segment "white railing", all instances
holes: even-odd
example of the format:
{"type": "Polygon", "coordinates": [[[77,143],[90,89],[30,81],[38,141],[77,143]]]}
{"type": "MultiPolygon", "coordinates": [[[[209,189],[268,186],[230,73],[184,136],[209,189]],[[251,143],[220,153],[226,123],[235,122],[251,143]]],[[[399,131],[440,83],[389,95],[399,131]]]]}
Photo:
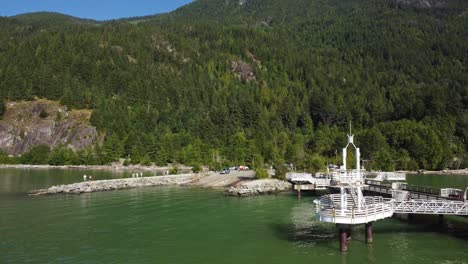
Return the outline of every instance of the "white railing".
{"type": "Polygon", "coordinates": [[[351,196],[347,196],[346,202],[345,206],[341,203],[341,195],[337,194],[333,194],[331,195],[325,195],[315,202],[317,203],[316,212],[321,221],[337,223],[356,224],[365,223],[389,217],[393,214],[393,204],[391,200],[387,200],[380,197],[364,197],[366,205],[359,207],[355,204],[351,196]]]}
{"type": "Polygon", "coordinates": [[[404,173],[390,172],[378,172],[377,176],[372,180],[379,181],[406,181],[406,176],[404,173]]]}
{"type": "Polygon", "coordinates": [[[338,184],[360,184],[364,183],[364,177],[365,173],[362,170],[358,172],[357,170],[341,170],[337,171],[334,171],[330,173],[331,178],[338,184]]]}
{"type": "Polygon", "coordinates": [[[317,187],[325,187],[330,186],[331,180],[330,178],[315,178],[314,181],[313,185],[314,183],[316,186],[317,187]]]}
{"type": "Polygon", "coordinates": [[[393,201],[395,213],[403,213],[426,214],[437,214],[460,215],[468,215],[468,203],[461,201],[439,200],[421,200],[417,200],[399,201],[393,201]]]}
{"type": "Polygon", "coordinates": [[[394,199],[389,199],[376,196],[370,196],[364,197],[365,201],[365,205],[360,207],[356,206],[353,199],[350,195],[346,196],[346,200],[342,200],[339,194],[323,195],[319,200],[314,201],[316,204],[316,213],[320,221],[344,224],[360,224],[378,220],[390,217],[395,213],[410,214],[433,214],[456,215],[468,215],[468,203],[463,201],[437,200],[418,200],[398,201],[394,199]]]}
{"type": "MultiPolygon", "coordinates": [[[[323,207],[330,207],[342,209],[341,200],[341,195],[339,194],[331,194],[329,195],[324,195],[320,197],[319,202],[323,207]]],[[[384,199],[383,197],[377,196],[366,196],[362,197],[364,198],[363,204],[368,205],[373,205],[385,202],[390,202],[393,200],[389,199],[384,199]]],[[[357,207],[357,204],[355,204],[354,200],[351,195],[347,195],[347,204],[346,208],[349,209],[354,208],[352,207],[357,207]]]]}
{"type": "Polygon", "coordinates": [[[444,188],[440,190],[440,196],[448,198],[449,197],[463,197],[464,191],[460,189],[448,188],[444,188]]]}
{"type": "Polygon", "coordinates": [[[311,183],[314,181],[314,177],[309,173],[302,173],[288,172],[286,175],[286,177],[288,181],[297,182],[306,182],[311,183]]]}
{"type": "Polygon", "coordinates": [[[313,177],[311,174],[307,173],[300,173],[289,172],[286,176],[287,180],[294,183],[307,183],[316,185],[316,187],[325,187],[330,186],[331,178],[323,177],[313,177]]]}

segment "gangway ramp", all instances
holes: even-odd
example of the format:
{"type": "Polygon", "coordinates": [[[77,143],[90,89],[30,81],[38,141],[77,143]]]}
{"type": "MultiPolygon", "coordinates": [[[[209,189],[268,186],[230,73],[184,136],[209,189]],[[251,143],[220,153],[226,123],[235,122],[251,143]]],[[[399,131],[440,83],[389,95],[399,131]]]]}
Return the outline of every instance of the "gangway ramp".
{"type": "Polygon", "coordinates": [[[428,214],[449,215],[468,216],[468,203],[463,201],[436,200],[430,200],[416,199],[418,200],[398,201],[394,201],[394,213],[407,214],[428,214]]]}
{"type": "Polygon", "coordinates": [[[464,193],[463,190],[450,188],[446,188],[442,189],[438,188],[422,186],[411,185],[406,183],[398,182],[392,182],[394,183],[377,181],[373,179],[366,179],[365,182],[366,187],[363,189],[366,191],[381,195],[388,196],[392,196],[393,191],[398,190],[405,191],[409,193],[407,198],[414,199],[437,200],[463,200],[464,193]]]}
{"type": "Polygon", "coordinates": [[[300,173],[290,172],[286,174],[286,179],[294,185],[294,189],[299,191],[302,190],[324,190],[329,186],[330,186],[331,179],[330,178],[317,175],[315,177],[311,175],[313,174],[307,173],[300,173]]]}
{"type": "Polygon", "coordinates": [[[406,175],[405,173],[395,172],[378,172],[376,177],[372,180],[379,181],[406,181],[406,175]]]}

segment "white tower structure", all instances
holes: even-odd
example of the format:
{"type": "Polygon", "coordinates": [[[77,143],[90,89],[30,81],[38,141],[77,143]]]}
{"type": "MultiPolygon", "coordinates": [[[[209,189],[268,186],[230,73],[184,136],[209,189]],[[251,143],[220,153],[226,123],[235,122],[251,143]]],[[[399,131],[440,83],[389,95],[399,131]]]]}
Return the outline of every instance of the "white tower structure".
{"type": "Polygon", "coordinates": [[[351,123],[350,125],[350,133],[346,136],[348,136],[348,141],[346,146],[342,149],[343,157],[343,165],[339,175],[336,180],[339,182],[344,183],[353,184],[351,183],[363,184],[364,180],[363,177],[363,173],[361,172],[360,155],[360,150],[354,143],[354,136],[351,130],[351,123]],[[347,151],[350,146],[354,147],[356,159],[356,169],[352,170],[348,169],[347,164],[347,151]]]}

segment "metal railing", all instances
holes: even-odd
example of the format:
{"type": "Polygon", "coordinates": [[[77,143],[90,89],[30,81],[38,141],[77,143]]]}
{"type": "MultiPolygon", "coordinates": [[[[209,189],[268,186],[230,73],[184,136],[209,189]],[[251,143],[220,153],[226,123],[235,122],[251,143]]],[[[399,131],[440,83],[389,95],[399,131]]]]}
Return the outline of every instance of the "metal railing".
{"type": "Polygon", "coordinates": [[[406,174],[402,173],[394,172],[378,172],[376,177],[373,179],[376,181],[405,181],[406,179],[406,174]]]}
{"type": "Polygon", "coordinates": [[[328,219],[324,221],[336,223],[343,223],[356,224],[383,219],[389,217],[395,213],[412,214],[434,214],[457,215],[468,215],[468,203],[463,201],[437,200],[414,200],[400,201],[393,199],[389,199],[377,196],[370,196],[364,197],[365,201],[365,205],[358,208],[351,197],[347,195],[346,203],[342,205],[341,195],[337,194],[323,195],[316,203],[316,212],[321,219],[328,219]]]}
{"type": "Polygon", "coordinates": [[[427,194],[440,195],[440,190],[439,188],[435,188],[422,186],[417,186],[405,184],[402,184],[401,186],[401,190],[405,190],[406,191],[423,193],[427,194]]]}
{"type": "Polygon", "coordinates": [[[381,197],[365,197],[365,206],[358,208],[353,202],[351,197],[348,197],[347,201],[347,205],[344,209],[341,203],[341,196],[336,194],[334,195],[326,195],[321,197],[317,202],[316,213],[319,215],[320,219],[327,219],[324,221],[336,223],[359,224],[386,218],[391,216],[393,213],[393,205],[390,200],[386,200],[381,197]]]}
{"type": "Polygon", "coordinates": [[[437,214],[460,215],[468,215],[468,203],[461,201],[439,200],[428,200],[416,199],[418,200],[398,201],[393,201],[394,206],[393,207],[394,213],[402,213],[425,214],[437,214]]]}
{"type": "Polygon", "coordinates": [[[295,173],[289,172],[291,173],[287,173],[286,177],[288,181],[295,183],[302,183],[313,184],[317,186],[315,187],[325,187],[330,186],[331,182],[331,178],[329,177],[313,177],[312,174],[306,173],[295,173]]]}
{"type": "Polygon", "coordinates": [[[334,171],[330,173],[330,175],[333,180],[334,181],[338,183],[350,184],[355,183],[363,183],[364,181],[365,171],[349,170],[343,171],[345,170],[341,170],[339,171],[334,171]]]}

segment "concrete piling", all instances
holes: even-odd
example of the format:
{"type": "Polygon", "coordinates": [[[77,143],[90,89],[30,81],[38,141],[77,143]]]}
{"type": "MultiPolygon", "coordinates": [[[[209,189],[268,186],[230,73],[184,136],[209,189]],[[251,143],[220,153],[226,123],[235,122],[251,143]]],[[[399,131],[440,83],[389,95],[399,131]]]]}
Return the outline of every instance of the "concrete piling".
{"type": "Polygon", "coordinates": [[[340,246],[340,251],[343,252],[347,252],[348,248],[347,243],[348,242],[347,235],[347,229],[343,228],[339,228],[340,246]]]}
{"type": "Polygon", "coordinates": [[[372,222],[370,222],[365,224],[365,233],[366,243],[368,243],[368,244],[373,242],[373,237],[372,222]]]}

